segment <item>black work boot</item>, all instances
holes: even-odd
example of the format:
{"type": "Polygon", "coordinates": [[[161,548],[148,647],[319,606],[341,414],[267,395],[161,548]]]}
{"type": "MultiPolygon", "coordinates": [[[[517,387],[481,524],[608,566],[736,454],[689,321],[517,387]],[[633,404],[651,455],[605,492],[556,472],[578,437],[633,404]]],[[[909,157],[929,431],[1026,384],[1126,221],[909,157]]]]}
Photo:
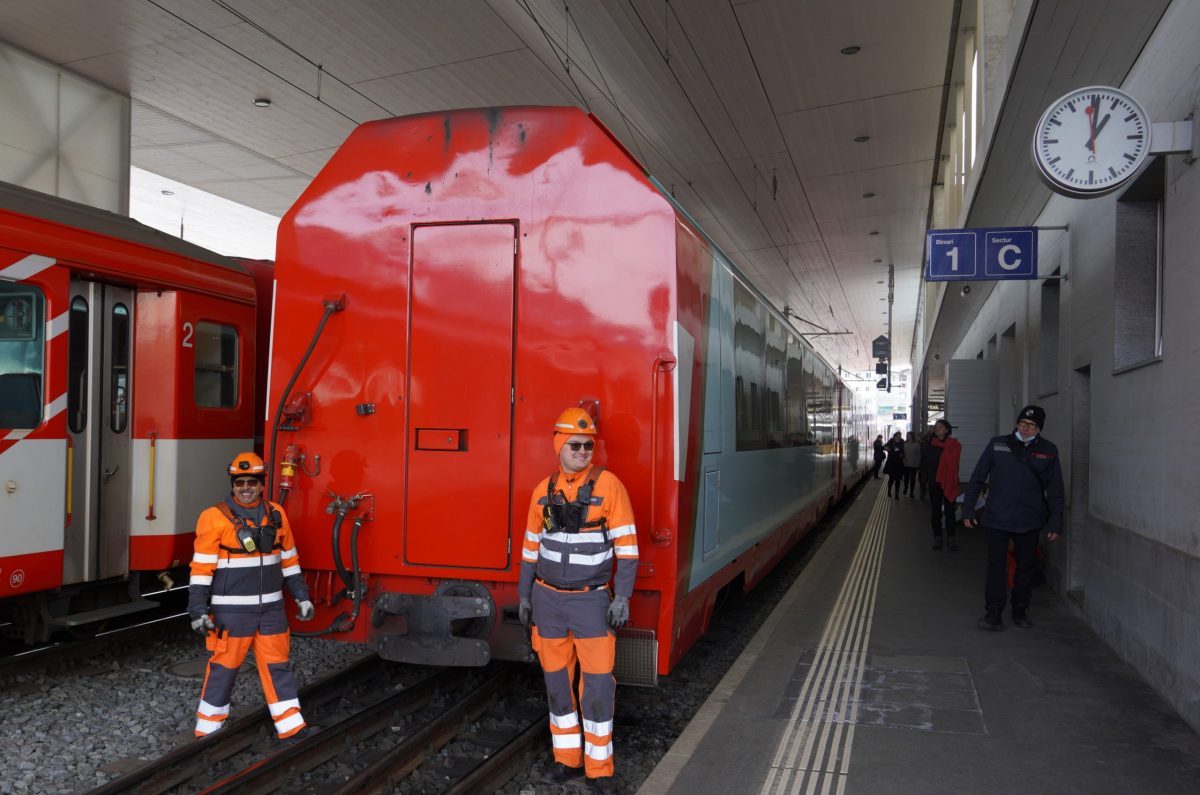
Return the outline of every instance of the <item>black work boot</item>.
{"type": "Polygon", "coordinates": [[[1004,627],[1001,616],[1001,611],[998,609],[990,609],[989,607],[983,617],[978,620],[977,625],[979,629],[987,631],[1002,631],[1004,627]]]}
{"type": "Polygon", "coordinates": [[[608,776],[609,777],[589,778],[586,780],[591,792],[597,795],[617,795],[617,789],[616,782],[614,777],[608,776]]]}
{"type": "Polygon", "coordinates": [[[936,551],[943,549],[943,539],[941,535],[936,535],[933,542],[932,549],[936,551]]]}
{"type": "Polygon", "coordinates": [[[1034,624],[1028,617],[1026,608],[1021,608],[1013,607],[1012,613],[1012,617],[1014,625],[1020,628],[1027,629],[1033,628],[1034,624]]]}
{"type": "Polygon", "coordinates": [[[583,771],[581,767],[570,767],[556,761],[541,777],[541,782],[549,784],[562,784],[568,781],[576,779],[582,775],[583,771]]]}

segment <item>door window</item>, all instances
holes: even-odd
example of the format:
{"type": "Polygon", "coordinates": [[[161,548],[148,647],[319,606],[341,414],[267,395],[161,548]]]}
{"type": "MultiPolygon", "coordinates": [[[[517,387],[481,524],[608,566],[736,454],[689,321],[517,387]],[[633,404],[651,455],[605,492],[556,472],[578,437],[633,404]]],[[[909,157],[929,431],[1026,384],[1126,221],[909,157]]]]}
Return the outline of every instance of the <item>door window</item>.
{"type": "Polygon", "coordinates": [[[113,305],[111,319],[111,354],[110,381],[111,385],[110,428],[115,433],[123,433],[127,427],[128,411],[130,319],[127,307],[120,302],[113,305]]]}
{"type": "Polygon", "coordinates": [[[203,408],[234,408],[238,402],[237,366],[238,362],[238,333],[235,327],[206,321],[197,322],[195,337],[194,396],[196,406],[203,408]]]}
{"type": "Polygon", "coordinates": [[[69,314],[68,347],[68,425],[71,432],[77,434],[81,433],[87,428],[88,414],[88,401],[90,308],[86,299],[78,296],[72,300],[69,314]]]}

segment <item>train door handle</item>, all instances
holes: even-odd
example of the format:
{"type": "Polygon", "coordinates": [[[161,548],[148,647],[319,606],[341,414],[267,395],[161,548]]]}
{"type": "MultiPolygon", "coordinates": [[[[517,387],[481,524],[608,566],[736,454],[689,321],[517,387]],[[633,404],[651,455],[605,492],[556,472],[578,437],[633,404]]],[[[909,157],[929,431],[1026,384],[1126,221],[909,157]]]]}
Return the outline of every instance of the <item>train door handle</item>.
{"type": "Polygon", "coordinates": [[[119,469],[119,465],[115,465],[110,469],[107,468],[103,469],[102,479],[102,483],[106,484],[119,469]]]}

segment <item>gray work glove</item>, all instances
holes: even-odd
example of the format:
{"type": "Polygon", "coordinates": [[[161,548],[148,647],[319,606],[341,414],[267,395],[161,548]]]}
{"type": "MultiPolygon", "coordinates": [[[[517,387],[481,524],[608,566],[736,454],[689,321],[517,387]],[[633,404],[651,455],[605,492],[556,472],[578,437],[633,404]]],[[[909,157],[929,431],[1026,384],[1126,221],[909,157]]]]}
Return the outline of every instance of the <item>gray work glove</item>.
{"type": "Polygon", "coordinates": [[[531,600],[526,597],[521,597],[519,601],[519,619],[522,626],[526,627],[530,626],[532,609],[531,600]]]}
{"type": "Polygon", "coordinates": [[[207,637],[210,633],[216,629],[215,625],[209,615],[205,614],[192,620],[190,625],[193,632],[203,637],[207,637]]]}
{"type": "Polygon", "coordinates": [[[628,597],[620,595],[615,595],[607,611],[607,618],[611,627],[618,628],[624,626],[629,618],[629,612],[628,597]]]}
{"type": "Polygon", "coordinates": [[[302,622],[311,620],[315,611],[313,603],[308,600],[302,600],[297,603],[299,611],[297,615],[297,619],[302,622]]]}

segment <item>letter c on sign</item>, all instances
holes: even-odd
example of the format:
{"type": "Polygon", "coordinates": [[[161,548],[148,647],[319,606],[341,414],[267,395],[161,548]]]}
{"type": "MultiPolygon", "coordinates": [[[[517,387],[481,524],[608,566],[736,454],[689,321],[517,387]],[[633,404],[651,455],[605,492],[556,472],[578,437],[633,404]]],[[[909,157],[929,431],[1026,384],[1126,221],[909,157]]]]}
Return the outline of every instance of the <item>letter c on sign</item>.
{"type": "Polygon", "coordinates": [[[1018,258],[1009,263],[1008,259],[1009,255],[1020,253],[1020,247],[1010,244],[1000,248],[997,255],[998,263],[1002,269],[1012,271],[1021,265],[1022,260],[1018,258]]]}

